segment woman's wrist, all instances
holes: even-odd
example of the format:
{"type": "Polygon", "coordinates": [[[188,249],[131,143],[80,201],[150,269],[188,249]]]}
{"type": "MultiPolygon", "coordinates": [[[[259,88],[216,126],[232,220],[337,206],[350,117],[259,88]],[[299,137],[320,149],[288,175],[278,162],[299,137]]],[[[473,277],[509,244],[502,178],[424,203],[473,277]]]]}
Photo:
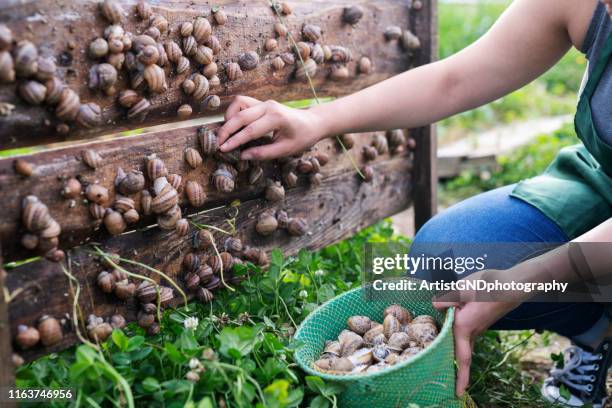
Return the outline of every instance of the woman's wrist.
{"type": "Polygon", "coordinates": [[[335,135],[336,131],[334,126],[334,122],[333,115],[330,115],[330,110],[328,105],[322,104],[324,105],[318,105],[314,107],[309,109],[309,112],[312,116],[312,120],[315,125],[316,130],[315,139],[316,137],[315,143],[321,140],[335,135]]]}

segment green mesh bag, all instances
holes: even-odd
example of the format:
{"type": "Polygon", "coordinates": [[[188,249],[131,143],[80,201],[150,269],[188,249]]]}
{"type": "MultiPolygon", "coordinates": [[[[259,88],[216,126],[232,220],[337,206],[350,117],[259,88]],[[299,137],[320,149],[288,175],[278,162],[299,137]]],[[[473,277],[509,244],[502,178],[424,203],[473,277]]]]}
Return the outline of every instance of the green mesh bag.
{"type": "Polygon", "coordinates": [[[338,406],[343,407],[360,407],[377,408],[406,407],[411,403],[423,407],[463,407],[473,405],[464,399],[456,399],[455,392],[454,344],[452,329],[453,321],[453,310],[449,310],[445,315],[435,310],[431,303],[432,293],[425,291],[393,291],[377,292],[375,300],[367,299],[369,286],[349,291],[323,304],[303,321],[296,333],[295,340],[301,343],[295,354],[297,363],[308,374],[320,377],[326,381],[338,383],[344,386],[344,390],[338,397],[338,406]],[[440,334],[432,344],[415,357],[378,372],[352,375],[335,375],[322,373],[312,368],[313,362],[319,358],[326,340],[335,339],[346,326],[346,321],[350,316],[363,315],[381,322],[384,309],[394,303],[402,305],[416,315],[427,314],[433,316],[441,327],[440,334]]]}

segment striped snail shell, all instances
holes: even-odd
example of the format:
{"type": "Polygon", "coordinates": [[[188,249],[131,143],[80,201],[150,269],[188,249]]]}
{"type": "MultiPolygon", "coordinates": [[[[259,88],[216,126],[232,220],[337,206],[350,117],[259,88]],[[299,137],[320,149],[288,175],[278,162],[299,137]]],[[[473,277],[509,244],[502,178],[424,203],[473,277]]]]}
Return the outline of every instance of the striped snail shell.
{"type": "Polygon", "coordinates": [[[168,171],[163,161],[154,155],[150,155],[152,156],[147,157],[147,161],[146,165],[147,173],[149,179],[154,181],[161,177],[165,177],[168,175],[168,171]]]}
{"type": "Polygon", "coordinates": [[[197,254],[193,253],[189,253],[184,256],[183,261],[182,263],[186,270],[193,272],[197,271],[200,267],[201,261],[200,257],[197,254]]]}
{"type": "Polygon", "coordinates": [[[62,91],[59,103],[56,108],[55,112],[57,117],[61,120],[72,121],[76,118],[80,108],[80,99],[78,95],[71,89],[66,87],[62,91]]]}
{"type": "Polygon", "coordinates": [[[102,90],[106,91],[114,87],[117,81],[117,71],[115,67],[107,63],[93,65],[89,72],[89,76],[88,85],[90,89],[95,90],[102,90]]]}
{"type": "Polygon", "coordinates": [[[146,29],[144,33],[145,34],[151,37],[156,40],[159,40],[161,34],[160,30],[156,27],[150,27],[146,29]]]}
{"type": "Polygon", "coordinates": [[[48,226],[43,230],[39,234],[41,239],[50,239],[58,237],[61,233],[61,226],[55,220],[51,218],[51,220],[48,226]]]}
{"type": "Polygon", "coordinates": [[[298,217],[294,218],[292,218],[289,222],[287,229],[287,230],[291,235],[298,236],[303,236],[307,231],[308,225],[305,219],[298,217]]]}
{"type": "Polygon", "coordinates": [[[159,57],[157,63],[160,67],[164,67],[165,66],[169,63],[169,59],[164,47],[161,43],[157,43],[156,46],[158,51],[159,57]]]}
{"type": "Polygon", "coordinates": [[[209,90],[209,83],[206,77],[202,75],[198,74],[194,74],[191,78],[195,85],[193,93],[190,95],[197,100],[201,100],[208,94],[209,90]]]}
{"type": "Polygon", "coordinates": [[[130,210],[135,209],[135,201],[132,199],[128,197],[117,195],[113,204],[114,209],[120,213],[123,214],[130,210]]]}
{"type": "Polygon", "coordinates": [[[194,37],[192,36],[186,36],[188,37],[184,37],[182,41],[183,51],[185,55],[190,57],[194,55],[196,51],[197,47],[197,43],[194,37]]]}
{"type": "Polygon", "coordinates": [[[38,69],[36,74],[36,78],[40,81],[45,81],[54,77],[57,68],[54,59],[46,57],[39,57],[37,61],[38,69]]]}
{"type": "Polygon", "coordinates": [[[37,198],[36,196],[30,195],[23,200],[22,221],[27,230],[34,232],[39,232],[49,227],[53,220],[49,213],[48,207],[37,198]]]}
{"type": "Polygon", "coordinates": [[[211,156],[215,154],[218,150],[218,143],[217,139],[216,132],[205,127],[200,127],[197,132],[199,141],[202,148],[203,153],[207,156],[211,156]]]}
{"type": "Polygon", "coordinates": [[[234,177],[231,172],[229,172],[226,168],[220,167],[213,173],[213,183],[218,191],[222,193],[229,193],[233,191],[235,187],[235,181],[234,177]]]}
{"type": "Polygon", "coordinates": [[[363,154],[365,159],[368,160],[374,160],[378,157],[378,153],[377,149],[372,146],[364,146],[363,149],[363,154]]]}
{"type": "Polygon", "coordinates": [[[87,150],[82,151],[82,159],[85,164],[91,168],[94,169],[98,167],[102,164],[102,158],[95,150],[89,149],[85,149],[87,150]]]}
{"type": "Polygon", "coordinates": [[[322,46],[319,44],[314,44],[311,48],[311,53],[310,57],[318,64],[319,64],[323,63],[325,59],[325,55],[322,46]]]}
{"type": "Polygon", "coordinates": [[[120,92],[118,99],[119,104],[125,108],[130,108],[136,104],[142,98],[135,90],[127,89],[120,92]]]}
{"type": "Polygon", "coordinates": [[[139,0],[138,5],[137,3],[136,9],[138,16],[143,20],[147,20],[151,17],[152,13],[152,9],[150,5],[144,0],[139,0]]]}
{"type": "Polygon", "coordinates": [[[109,201],[109,193],[107,189],[99,184],[91,184],[87,186],[85,191],[85,195],[90,202],[94,202],[103,205],[109,201]]]}
{"type": "Polygon", "coordinates": [[[218,73],[218,66],[215,62],[211,62],[211,63],[206,65],[202,70],[202,73],[205,77],[210,78],[214,76],[218,73]]]}
{"type": "Polygon", "coordinates": [[[230,81],[234,81],[242,77],[243,73],[241,68],[239,64],[234,62],[229,62],[231,63],[226,64],[225,68],[226,74],[228,78],[230,81]]]}
{"type": "Polygon", "coordinates": [[[230,253],[226,252],[221,252],[219,256],[221,260],[223,267],[225,271],[231,270],[234,264],[234,259],[232,255],[230,253]]]}
{"type": "Polygon", "coordinates": [[[168,182],[177,192],[182,190],[181,189],[182,182],[182,178],[180,175],[176,174],[169,174],[166,178],[168,182]]]}
{"type": "Polygon", "coordinates": [[[20,84],[19,89],[19,96],[23,99],[28,103],[32,105],[38,105],[42,103],[45,99],[47,89],[44,85],[36,81],[30,80],[24,82],[20,84]]]}
{"type": "Polygon", "coordinates": [[[103,122],[102,111],[99,105],[95,103],[91,102],[86,104],[82,104],[79,109],[76,119],[76,123],[81,127],[86,129],[90,129],[100,125],[103,122]]]}
{"type": "Polygon", "coordinates": [[[177,224],[182,218],[182,213],[180,207],[177,205],[175,205],[163,214],[158,215],[157,220],[158,225],[161,229],[170,231],[175,229],[177,224]]]}
{"type": "Polygon", "coordinates": [[[222,263],[221,259],[217,255],[213,255],[208,258],[207,262],[210,267],[212,270],[213,274],[215,274],[219,273],[221,269],[222,263]]]}
{"type": "Polygon", "coordinates": [[[240,254],[243,248],[242,242],[240,239],[232,237],[228,237],[224,242],[224,246],[225,250],[233,254],[240,254]]]}
{"type": "Polygon", "coordinates": [[[102,12],[102,13],[107,20],[112,23],[120,23],[123,19],[124,15],[124,11],[121,5],[118,1],[114,0],[105,0],[99,4],[102,12]]]}
{"type": "Polygon", "coordinates": [[[154,27],[158,29],[161,33],[165,33],[168,29],[169,24],[167,20],[164,16],[158,15],[153,15],[149,17],[149,23],[150,27],[154,27]]]}
{"type": "Polygon", "coordinates": [[[187,79],[182,82],[181,88],[182,86],[183,92],[187,95],[192,95],[195,90],[195,84],[193,80],[191,79],[187,79]]]}
{"type": "Polygon", "coordinates": [[[193,24],[190,22],[185,22],[180,25],[180,29],[179,29],[181,37],[187,37],[192,35],[193,31],[193,24]]]}
{"type": "Polygon", "coordinates": [[[16,46],[14,53],[14,61],[15,71],[18,77],[22,77],[25,78],[33,76],[38,71],[38,52],[36,47],[32,42],[25,40],[21,40],[16,46]]]}
{"type": "Polygon", "coordinates": [[[130,108],[127,115],[128,119],[144,120],[151,106],[149,100],[145,98],[142,98],[130,108]]]}
{"type": "Polygon", "coordinates": [[[278,202],[283,200],[285,196],[285,190],[283,186],[279,182],[275,182],[269,179],[265,192],[265,196],[268,201],[273,202],[278,202]]]}
{"type": "Polygon", "coordinates": [[[112,235],[118,235],[124,232],[127,227],[127,225],[123,217],[120,213],[108,208],[105,215],[104,220],[104,224],[108,232],[112,235]]]}
{"type": "Polygon", "coordinates": [[[50,105],[57,105],[60,100],[62,92],[65,86],[58,77],[53,77],[45,82],[45,86],[47,90],[46,93],[46,97],[45,102],[50,105]]]}
{"type": "Polygon", "coordinates": [[[8,51],[0,51],[0,82],[13,82],[15,79],[15,71],[14,66],[13,59],[11,55],[8,51]]]}
{"type": "Polygon", "coordinates": [[[251,51],[240,54],[238,58],[238,62],[241,69],[245,71],[254,70],[258,66],[259,62],[259,58],[258,53],[251,51]]]}
{"type": "Polygon", "coordinates": [[[308,77],[312,78],[316,74],[317,66],[316,62],[312,59],[308,58],[305,62],[298,67],[295,74],[296,79],[300,81],[308,81],[308,77]]]}
{"type": "Polygon", "coordinates": [[[157,44],[153,45],[147,45],[138,53],[137,57],[140,62],[145,65],[151,65],[157,63],[160,56],[158,51],[157,44]]]}
{"type": "Polygon", "coordinates": [[[197,291],[196,295],[199,301],[203,303],[208,303],[212,302],[214,298],[214,294],[208,289],[204,287],[200,287],[197,291]]]}
{"type": "Polygon", "coordinates": [[[305,39],[309,41],[314,42],[318,41],[321,37],[321,28],[318,26],[310,24],[305,24],[302,29],[302,34],[305,39]]]}
{"type": "Polygon", "coordinates": [[[132,49],[134,53],[138,54],[142,51],[143,51],[145,47],[149,46],[153,46],[156,47],[156,40],[151,37],[145,34],[135,36],[132,42],[132,49]]]}
{"type": "Polygon", "coordinates": [[[198,166],[202,164],[203,160],[200,154],[196,149],[192,148],[186,148],[184,152],[185,156],[185,160],[189,165],[190,167],[194,169],[198,167],[198,166]]]}
{"type": "Polygon", "coordinates": [[[181,218],[176,224],[175,230],[177,235],[182,237],[187,235],[189,232],[189,223],[185,218],[181,218]]]}
{"type": "Polygon", "coordinates": [[[202,260],[202,265],[197,268],[196,272],[200,278],[200,282],[204,284],[208,283],[213,278],[214,274],[212,268],[207,264],[203,261],[202,260]]]}
{"type": "Polygon", "coordinates": [[[281,57],[279,55],[272,60],[272,67],[275,71],[279,71],[283,69],[285,65],[285,63],[281,57]]]}
{"type": "Polygon", "coordinates": [[[221,83],[220,79],[218,75],[215,75],[209,79],[209,84],[211,88],[217,87],[221,85],[221,83]]]}
{"type": "Polygon", "coordinates": [[[150,65],[145,68],[144,73],[144,78],[147,83],[149,90],[155,93],[162,93],[167,91],[168,87],[166,81],[165,72],[160,66],[156,65],[150,65]]]}
{"type": "Polygon", "coordinates": [[[217,95],[209,95],[203,100],[207,110],[214,111],[220,108],[221,104],[221,100],[219,96],[217,95]]]}
{"type": "Polygon", "coordinates": [[[105,209],[102,205],[95,203],[91,203],[89,207],[89,209],[91,216],[96,220],[102,220],[105,214],[105,209]]]}
{"type": "Polygon", "coordinates": [[[194,20],[193,26],[193,36],[198,43],[201,43],[208,40],[212,34],[212,27],[210,23],[205,17],[199,17],[194,20]]]}
{"type": "Polygon", "coordinates": [[[49,316],[45,315],[40,318],[37,329],[40,334],[40,340],[43,345],[47,347],[56,344],[62,340],[63,336],[62,329],[60,324],[58,320],[49,316]]]}
{"type": "Polygon", "coordinates": [[[206,199],[206,195],[204,192],[204,190],[200,184],[194,181],[187,181],[185,188],[185,192],[188,200],[191,206],[196,207],[201,207],[204,203],[206,199]]]}
{"type": "Polygon", "coordinates": [[[182,51],[179,45],[175,42],[171,40],[169,40],[164,44],[165,46],[165,51],[169,60],[174,63],[178,63],[180,59],[183,55],[182,51]]]}
{"type": "Polygon", "coordinates": [[[151,205],[151,209],[154,213],[158,214],[162,214],[171,209],[178,204],[178,194],[176,190],[168,183],[157,196],[152,200],[151,205]]]}
{"type": "MultiPolygon", "coordinates": [[[[177,74],[183,74],[183,73],[188,71],[190,67],[190,63],[189,59],[183,56],[180,56],[177,62],[177,65],[176,70],[177,74]]],[[[182,88],[185,89],[185,87],[182,88]]]]}
{"type": "Polygon", "coordinates": [[[309,44],[305,42],[297,42],[295,52],[300,56],[302,60],[306,61],[310,56],[311,52],[311,48],[309,44]]]}
{"type": "Polygon", "coordinates": [[[152,210],[151,209],[152,197],[148,190],[143,190],[141,194],[141,200],[140,202],[143,215],[150,215],[152,210]]]}
{"type": "Polygon", "coordinates": [[[311,157],[308,159],[312,166],[312,173],[316,173],[320,172],[321,168],[321,166],[319,160],[315,157],[311,157]]]}
{"type": "Polygon", "coordinates": [[[218,38],[214,35],[210,37],[210,38],[205,44],[212,50],[213,54],[213,55],[217,55],[222,51],[222,47],[220,42],[218,38]]]}
{"type": "Polygon", "coordinates": [[[196,50],[192,56],[195,61],[201,65],[205,65],[210,64],[213,60],[214,55],[212,49],[204,45],[199,45],[196,50]]]}
{"type": "Polygon", "coordinates": [[[198,275],[193,272],[189,272],[185,275],[184,279],[186,286],[189,291],[195,291],[198,287],[200,283],[200,279],[198,275]]]}
{"type": "Polygon", "coordinates": [[[344,47],[340,46],[335,46],[331,47],[331,60],[332,62],[341,63],[347,63],[351,61],[352,59],[352,54],[350,50],[344,47]]]}
{"type": "Polygon", "coordinates": [[[295,58],[294,54],[288,52],[280,55],[280,57],[286,65],[291,65],[295,64],[295,58]]]}
{"type": "Polygon", "coordinates": [[[385,136],[382,135],[377,133],[373,136],[372,146],[377,150],[378,154],[383,154],[387,153],[389,149],[388,142],[385,136]]]}

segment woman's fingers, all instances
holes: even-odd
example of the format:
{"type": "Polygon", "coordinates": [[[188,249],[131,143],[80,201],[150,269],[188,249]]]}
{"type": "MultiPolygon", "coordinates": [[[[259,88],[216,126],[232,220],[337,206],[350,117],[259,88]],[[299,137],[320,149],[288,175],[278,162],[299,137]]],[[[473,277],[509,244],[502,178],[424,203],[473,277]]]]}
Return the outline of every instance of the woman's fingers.
{"type": "Polygon", "coordinates": [[[227,109],[225,113],[225,119],[226,121],[242,110],[247,109],[251,107],[261,103],[261,101],[250,97],[244,96],[238,96],[234,98],[234,99],[227,109]]]}
{"type": "Polygon", "coordinates": [[[456,359],[458,366],[456,385],[456,393],[459,397],[463,395],[469,383],[470,375],[470,370],[472,358],[472,347],[469,335],[457,333],[455,329],[455,349],[456,359]]]}
{"type": "Polygon", "coordinates": [[[459,307],[461,304],[459,302],[451,301],[441,301],[435,300],[431,303],[433,303],[433,307],[438,310],[442,310],[447,309],[451,307],[459,307]]]}
{"type": "MultiPolygon", "coordinates": [[[[229,137],[242,128],[261,118],[266,113],[266,108],[264,104],[259,104],[241,111],[230,118],[217,132],[218,143],[222,146],[221,151],[228,151],[236,147],[229,148],[224,144],[229,137]]],[[[230,139],[234,139],[235,136],[230,139]]]]}
{"type": "Polygon", "coordinates": [[[224,152],[233,150],[250,141],[261,137],[269,133],[274,130],[276,123],[270,115],[262,115],[258,120],[246,122],[251,124],[249,124],[237,133],[230,137],[220,148],[224,152]]]}
{"type": "Polygon", "coordinates": [[[282,139],[277,142],[271,144],[250,148],[242,152],[241,157],[242,160],[268,160],[275,159],[281,157],[287,156],[291,151],[291,143],[283,139],[282,139]]]}

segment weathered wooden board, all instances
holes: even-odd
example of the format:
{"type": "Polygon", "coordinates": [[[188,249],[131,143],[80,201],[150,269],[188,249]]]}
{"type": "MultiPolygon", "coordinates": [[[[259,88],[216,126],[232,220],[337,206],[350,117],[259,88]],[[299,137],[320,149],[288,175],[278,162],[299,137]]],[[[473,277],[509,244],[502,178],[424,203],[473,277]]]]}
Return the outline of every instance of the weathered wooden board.
{"type": "MultiPolygon", "coordinates": [[[[58,122],[49,108],[28,106],[16,96],[16,84],[0,85],[0,102],[14,105],[15,109],[6,116],[0,116],[0,150],[10,148],[82,138],[127,129],[142,127],[142,123],[129,122],[126,118],[126,111],[118,106],[113,96],[104,96],[87,89],[88,71],[94,62],[87,57],[86,48],[90,41],[101,35],[107,23],[98,10],[98,0],[31,0],[9,2],[0,7],[0,23],[6,23],[14,32],[15,40],[29,39],[38,46],[41,55],[55,57],[59,66],[58,76],[80,95],[82,103],[94,101],[102,107],[105,120],[104,125],[90,130],[74,129],[66,136],[59,135],[55,129],[58,122]]],[[[429,58],[421,58],[420,51],[408,53],[399,46],[397,41],[386,42],[383,33],[386,27],[392,24],[411,29],[423,40],[426,53],[429,45],[430,26],[429,1],[425,1],[421,11],[411,10],[409,0],[312,1],[297,0],[289,2],[294,12],[285,18],[291,31],[297,40],[304,22],[320,25],[323,31],[322,44],[341,45],[352,49],[353,61],[348,65],[351,73],[349,80],[339,83],[328,80],[331,64],[320,64],[314,83],[319,95],[339,96],[353,92],[408,69],[417,62],[426,62],[429,58]],[[361,4],[366,12],[364,18],[354,27],[342,22],[341,16],[345,5],[361,4]],[[373,62],[374,70],[370,75],[357,75],[355,60],[367,55],[373,62]]],[[[312,92],[306,83],[297,82],[293,77],[296,66],[287,66],[280,72],[272,73],[270,60],[281,52],[289,51],[289,41],[282,38],[278,52],[265,53],[262,46],[267,38],[274,37],[273,26],[278,20],[266,0],[251,1],[219,0],[214,2],[204,1],[152,0],[154,13],[165,16],[170,23],[172,40],[179,40],[178,27],[180,23],[193,20],[195,16],[207,16],[212,22],[211,11],[212,6],[223,6],[229,21],[223,26],[213,25],[213,32],[220,40],[224,50],[216,57],[219,66],[236,59],[239,54],[246,51],[258,51],[261,62],[257,69],[245,73],[242,79],[228,83],[224,70],[220,69],[222,85],[210,92],[221,95],[224,107],[233,95],[246,94],[257,98],[285,101],[312,97],[312,92]]],[[[162,95],[151,95],[152,109],[147,117],[145,125],[149,125],[176,121],[176,108],[184,103],[192,103],[196,115],[210,115],[181,92],[180,84],[188,74],[178,75],[166,67],[170,90],[162,95]]],[[[134,16],[134,0],[120,2],[129,13],[124,25],[125,29],[136,34],[143,32],[148,25],[134,16]]],[[[127,73],[121,73],[117,90],[127,88],[127,73]]]]}
{"type": "MultiPolygon", "coordinates": [[[[10,321],[8,313],[8,303],[4,293],[6,274],[2,266],[2,258],[0,255],[0,333],[3,333],[0,337],[0,367],[3,367],[0,371],[0,387],[14,387],[15,383],[12,356],[12,352],[11,337],[7,335],[10,333],[10,321]]],[[[16,404],[7,404],[6,407],[14,407],[16,404]]]]}
{"type": "MultiPolygon", "coordinates": [[[[200,150],[197,140],[197,126],[178,129],[51,150],[20,157],[35,166],[34,175],[25,178],[15,173],[13,158],[0,160],[0,192],[3,198],[3,204],[0,208],[0,241],[4,243],[3,249],[6,262],[28,258],[35,254],[21,246],[18,239],[24,232],[21,221],[21,202],[26,195],[33,194],[48,206],[51,214],[62,227],[60,241],[62,248],[71,248],[90,239],[101,240],[107,232],[103,227],[99,228],[89,212],[89,206],[83,196],[75,200],[68,200],[60,194],[65,178],[78,177],[84,185],[97,182],[109,189],[111,197],[115,197],[114,182],[119,167],[127,171],[134,169],[145,171],[145,157],[153,153],[164,161],[170,173],[175,173],[183,176],[183,187],[188,180],[195,180],[203,186],[208,198],[204,207],[197,209],[189,208],[184,192],[181,192],[181,202],[184,214],[211,208],[235,199],[246,199],[262,196],[265,186],[265,179],[254,185],[248,185],[248,171],[239,176],[236,191],[230,194],[219,194],[211,183],[211,176],[218,162],[212,158],[205,158],[204,164],[193,170],[184,159],[184,149],[189,146],[200,150]],[[81,153],[86,148],[93,149],[103,157],[104,164],[94,171],[82,162],[81,153]]],[[[352,168],[351,159],[341,151],[335,140],[329,139],[319,143],[314,149],[329,154],[331,161],[321,169],[323,177],[329,177],[346,172],[352,168]]],[[[360,134],[355,137],[356,144],[349,152],[353,161],[361,167],[364,163],[362,147],[371,144],[372,134],[360,134]]],[[[280,175],[277,162],[263,163],[266,175],[277,179],[280,175]]],[[[139,224],[131,228],[143,227],[155,223],[155,216],[143,217],[139,224]]],[[[392,156],[388,153],[377,157],[377,162],[387,160],[392,156]]],[[[139,194],[133,196],[136,202],[136,208],[140,207],[139,194]]],[[[219,125],[207,126],[212,129],[219,125]]]]}
{"type": "MultiPolygon", "coordinates": [[[[272,207],[283,208],[292,216],[302,216],[309,221],[309,233],[299,238],[289,236],[285,231],[278,231],[268,237],[261,237],[254,230],[255,221],[260,213],[271,208],[269,203],[261,199],[248,200],[242,203],[236,219],[236,235],[246,244],[259,247],[268,251],[279,247],[285,255],[293,255],[303,248],[314,250],[338,241],[375,222],[407,207],[410,203],[412,164],[404,157],[397,157],[374,165],[375,177],[371,183],[364,183],[351,169],[325,178],[321,186],[315,189],[303,184],[289,191],[284,202],[272,207]]],[[[19,324],[34,324],[43,311],[58,318],[65,317],[71,313],[70,298],[68,282],[59,265],[45,260],[40,260],[9,271],[6,284],[9,290],[24,290],[9,305],[10,320],[13,332],[19,324]]],[[[107,250],[120,252],[123,257],[141,262],[159,269],[180,281],[182,256],[191,251],[191,237],[179,239],[155,228],[108,239],[102,243],[107,250]]],[[[129,321],[133,321],[136,315],[135,302],[130,301],[123,303],[112,296],[103,294],[95,284],[96,275],[103,269],[83,249],[77,248],[69,253],[72,260],[72,273],[80,280],[82,287],[80,303],[85,315],[94,312],[99,316],[108,317],[116,313],[123,314],[129,321]]],[[[194,216],[194,221],[227,229],[225,207],[205,214],[194,216]]],[[[65,348],[76,341],[67,322],[65,330],[66,335],[63,341],[51,349],[38,348],[24,353],[26,360],[49,352],[65,348]]],[[[215,233],[219,246],[224,241],[225,235],[215,233]]]]}

